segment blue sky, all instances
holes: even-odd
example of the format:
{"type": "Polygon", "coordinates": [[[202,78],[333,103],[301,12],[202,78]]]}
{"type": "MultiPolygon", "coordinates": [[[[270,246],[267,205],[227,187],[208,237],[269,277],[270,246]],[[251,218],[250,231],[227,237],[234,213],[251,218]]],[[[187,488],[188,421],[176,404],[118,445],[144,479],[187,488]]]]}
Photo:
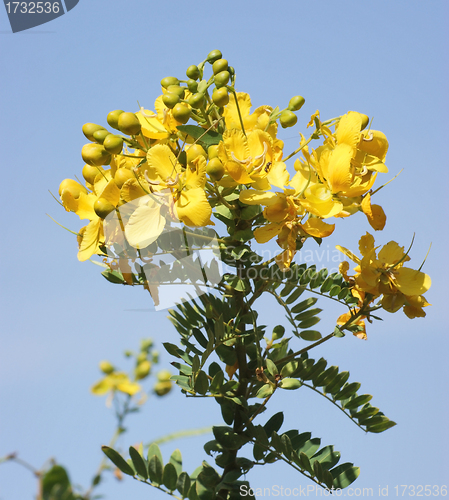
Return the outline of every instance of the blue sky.
{"type": "MultiPolygon", "coordinates": [[[[287,151],[293,150],[311,115],[318,108],[322,117],[333,117],[354,109],[374,117],[373,127],[384,131],[391,145],[386,161],[392,176],[404,169],[400,177],[375,196],[389,217],[385,230],[375,236],[379,245],[394,240],[407,247],[416,232],[411,264],[419,267],[432,241],[432,248],[423,270],[433,277],[432,289],[425,296],[431,304],[425,320],[383,313],[384,322],[368,326],[368,342],[347,336],[323,345],[312,354],[350,371],[352,379],[362,383],[362,391],[375,395],[372,402],[399,425],[380,435],[366,435],[336,410],[314,395],[301,391],[273,401],[273,412],[286,407],[286,427],[309,431],[342,452],[342,461],[350,461],[361,467],[361,475],[353,487],[390,487],[390,497],[396,484],[447,485],[448,404],[447,271],[448,162],[446,153],[448,104],[447,24],[448,8],[446,1],[373,2],[339,1],[221,2],[198,1],[191,5],[177,0],[166,3],[134,1],[81,0],[73,10],[48,24],[12,35],[5,10],[0,8],[1,115],[3,202],[1,242],[2,270],[1,280],[0,409],[0,457],[14,451],[38,468],[51,456],[69,469],[73,483],[87,485],[101,457],[100,445],[109,441],[114,421],[103,400],[90,395],[89,386],[98,379],[97,363],[105,358],[124,366],[121,351],[136,348],[141,337],[151,336],[156,343],[176,341],[176,333],[165,318],[166,312],[131,313],[127,309],[149,308],[149,297],[140,290],[113,286],[102,278],[96,265],[77,262],[75,238],[48,219],[46,213],[76,231],[81,225],[76,215],[65,213],[47,191],[56,193],[61,179],[80,174],[83,163],[79,152],[86,141],[80,129],[85,122],[106,124],[106,114],[113,109],[137,110],[136,100],[149,109],[160,92],[159,81],[166,75],[183,75],[188,66],[202,61],[210,50],[219,48],[238,72],[237,90],[250,92],[254,107],[265,104],[285,107],[293,94],[306,97],[296,128],[283,131],[287,151]]],[[[175,391],[162,401],[152,397],[140,415],[132,416],[122,446],[149,441],[173,430],[220,423],[218,405],[184,398],[175,391]]],[[[32,499],[36,485],[31,474],[16,464],[0,464],[0,500],[32,499]]],[[[356,247],[359,237],[370,229],[362,214],[338,222],[336,232],[322,245],[356,247]]],[[[266,471],[256,470],[247,477],[255,488],[280,484],[289,487],[308,484],[301,476],[276,464],[266,471]]],[[[166,497],[130,479],[118,485],[110,476],[100,491],[109,500],[166,497]]],[[[165,459],[177,445],[186,457],[186,467],[190,472],[205,458],[200,437],[163,445],[165,459]]],[[[285,321],[268,301],[262,315],[266,324],[285,321]]],[[[332,309],[319,326],[324,333],[339,312],[332,309]]],[[[168,366],[170,356],[162,354],[162,364],[168,366]]]]}

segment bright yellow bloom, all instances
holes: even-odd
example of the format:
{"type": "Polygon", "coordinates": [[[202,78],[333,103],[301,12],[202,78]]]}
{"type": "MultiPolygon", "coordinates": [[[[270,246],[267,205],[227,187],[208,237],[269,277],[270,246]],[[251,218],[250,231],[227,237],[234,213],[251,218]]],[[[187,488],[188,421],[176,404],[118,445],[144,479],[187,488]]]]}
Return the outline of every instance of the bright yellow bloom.
{"type": "Polygon", "coordinates": [[[410,260],[404,251],[404,247],[400,247],[396,242],[392,241],[383,246],[378,253],[374,245],[374,237],[367,232],[359,241],[359,247],[362,257],[361,259],[345,248],[340,246],[335,247],[352,260],[357,263],[355,280],[356,288],[375,297],[383,295],[382,304],[386,311],[393,312],[404,306],[404,312],[410,317],[416,317],[425,315],[421,308],[429,305],[422,295],[431,287],[431,280],[428,275],[420,271],[403,266],[404,262],[410,260]]]}
{"type": "Polygon", "coordinates": [[[91,389],[92,393],[96,395],[101,396],[111,392],[113,393],[118,391],[132,396],[139,392],[141,390],[141,386],[137,383],[131,381],[126,373],[122,372],[113,372],[102,379],[95,384],[91,389]]]}
{"type": "Polygon", "coordinates": [[[213,223],[210,219],[212,210],[205,193],[204,188],[206,181],[206,160],[200,155],[184,170],[168,146],[159,144],[152,147],[147,153],[147,165],[144,174],[152,196],[144,196],[138,199],[137,206],[129,219],[125,228],[125,234],[131,245],[137,248],[144,248],[154,242],[162,232],[165,226],[165,219],[161,212],[162,208],[166,207],[165,211],[170,214],[172,218],[177,219],[188,226],[205,226],[213,223]]]}

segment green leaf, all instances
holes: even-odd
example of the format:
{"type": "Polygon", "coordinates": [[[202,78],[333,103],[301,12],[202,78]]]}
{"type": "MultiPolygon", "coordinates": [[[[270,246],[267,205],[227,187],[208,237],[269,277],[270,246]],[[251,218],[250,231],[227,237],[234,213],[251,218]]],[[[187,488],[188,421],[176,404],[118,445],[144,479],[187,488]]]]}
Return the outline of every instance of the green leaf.
{"type": "Polygon", "coordinates": [[[301,329],[307,329],[313,326],[319,322],[320,320],[321,319],[315,316],[313,317],[308,319],[300,322],[297,326],[301,329]]]}
{"type": "Polygon", "coordinates": [[[295,288],[295,284],[293,283],[287,283],[283,289],[280,293],[280,297],[284,297],[290,294],[295,288]]]}
{"type": "Polygon", "coordinates": [[[319,448],[321,441],[319,438],[314,438],[305,442],[301,447],[297,449],[297,453],[303,453],[309,458],[313,456],[319,448]]]}
{"type": "Polygon", "coordinates": [[[176,488],[179,492],[183,498],[187,497],[191,484],[190,478],[188,474],[185,472],[181,472],[178,477],[176,488]]]}
{"type": "Polygon", "coordinates": [[[153,456],[157,456],[162,465],[163,463],[163,459],[162,454],[158,445],[154,443],[152,443],[149,447],[147,457],[148,461],[150,461],[153,456]]]}
{"type": "Polygon", "coordinates": [[[278,387],[283,388],[281,389],[294,390],[300,388],[302,384],[300,381],[294,378],[284,378],[279,382],[278,387]]]}
{"type": "Polygon", "coordinates": [[[291,460],[292,456],[294,452],[289,436],[284,433],[281,437],[281,441],[283,449],[283,453],[288,460],[291,460]]]}
{"type": "Polygon", "coordinates": [[[336,285],[333,285],[329,291],[329,296],[332,297],[333,297],[339,294],[341,290],[340,286],[336,285]]]}
{"type": "Polygon", "coordinates": [[[300,336],[303,340],[310,341],[316,341],[322,338],[322,336],[320,332],[315,330],[305,330],[300,332],[300,336]]]}
{"type": "Polygon", "coordinates": [[[322,373],[314,380],[314,384],[316,387],[320,387],[328,385],[335,378],[338,373],[338,367],[336,366],[332,366],[328,368],[322,373]]]}
{"type": "Polygon", "coordinates": [[[263,399],[264,399],[274,393],[274,389],[273,385],[269,384],[264,384],[257,392],[256,397],[263,399]]]}
{"type": "Polygon", "coordinates": [[[112,271],[108,269],[108,270],[103,271],[101,274],[110,282],[116,284],[126,284],[126,282],[121,272],[116,271],[112,271]]]}
{"type": "Polygon", "coordinates": [[[309,297],[308,299],[304,300],[292,308],[292,313],[295,314],[302,312],[316,304],[318,300],[316,297],[309,297]]]}
{"type": "Polygon", "coordinates": [[[180,125],[176,128],[182,132],[189,135],[195,139],[205,149],[212,145],[218,145],[222,139],[222,135],[214,131],[210,130],[206,132],[204,128],[193,125],[180,125]]]}
{"type": "Polygon", "coordinates": [[[191,377],[180,375],[175,375],[171,377],[171,380],[174,380],[176,384],[180,386],[183,389],[187,391],[191,391],[192,390],[191,383],[191,377]]]}
{"type": "Polygon", "coordinates": [[[192,331],[194,338],[196,339],[200,346],[206,349],[208,345],[208,341],[203,334],[198,328],[193,328],[192,331]]]}
{"type": "Polygon", "coordinates": [[[275,377],[279,372],[279,371],[276,365],[271,359],[267,358],[266,361],[266,369],[270,376],[275,377]]]}
{"type": "Polygon", "coordinates": [[[249,438],[241,434],[235,432],[232,428],[225,426],[213,426],[213,433],[217,442],[221,445],[226,449],[231,450],[237,450],[247,443],[249,438]]]}
{"type": "Polygon", "coordinates": [[[156,485],[161,485],[163,476],[163,466],[160,460],[157,455],[153,455],[149,461],[149,466],[148,468],[150,481],[156,485]]]}
{"type": "Polygon", "coordinates": [[[283,453],[283,445],[280,436],[276,433],[278,432],[273,431],[271,438],[271,446],[279,453],[283,453]]]}
{"type": "Polygon", "coordinates": [[[192,375],[192,369],[190,366],[175,362],[170,363],[181,372],[179,373],[183,373],[183,374],[188,376],[192,375]]]}
{"type": "Polygon", "coordinates": [[[267,435],[267,436],[271,436],[273,432],[274,431],[278,431],[281,427],[283,423],[284,419],[284,413],[281,411],[272,416],[265,424],[263,427],[267,435]]]}
{"type": "Polygon", "coordinates": [[[345,371],[347,372],[342,372],[337,375],[332,382],[331,382],[324,388],[324,392],[333,394],[337,393],[340,389],[345,383],[349,377],[349,372],[345,371]]]}
{"type": "Polygon", "coordinates": [[[102,450],[105,455],[110,459],[119,470],[125,474],[132,476],[136,476],[133,470],[122,456],[117,452],[113,449],[107,446],[102,446],[102,450]]]}
{"type": "Polygon", "coordinates": [[[162,482],[170,491],[174,491],[175,490],[177,485],[178,475],[176,468],[171,462],[170,462],[165,465],[163,472],[162,482]]]}
{"type": "Polygon", "coordinates": [[[242,209],[240,215],[241,219],[245,220],[249,220],[254,218],[255,217],[263,211],[262,207],[259,205],[251,205],[242,209]]]}
{"type": "Polygon", "coordinates": [[[319,461],[314,461],[316,462],[311,463],[314,473],[315,476],[320,483],[322,483],[324,478],[323,470],[319,461]]]}
{"type": "Polygon", "coordinates": [[[231,220],[233,220],[235,218],[235,214],[229,208],[224,205],[217,205],[215,208],[215,212],[219,214],[226,219],[231,220]]]}
{"type": "Polygon", "coordinates": [[[290,304],[296,301],[302,294],[305,290],[305,288],[303,287],[299,287],[285,300],[286,304],[290,304]]]}
{"type": "Polygon", "coordinates": [[[132,446],[129,449],[129,453],[133,464],[135,469],[139,475],[143,477],[145,480],[148,479],[148,472],[147,465],[145,461],[138,451],[137,449],[132,446]]]}
{"type": "Polygon", "coordinates": [[[352,463],[345,463],[335,468],[330,471],[333,477],[333,485],[335,489],[339,488],[344,489],[355,481],[359,475],[360,471],[360,467],[354,467],[352,463]]]}
{"type": "Polygon", "coordinates": [[[296,361],[291,361],[286,364],[282,367],[280,375],[283,378],[291,376],[297,369],[298,367],[298,362],[296,361]]]}
{"type": "Polygon", "coordinates": [[[342,390],[337,393],[334,397],[335,400],[344,400],[355,394],[358,390],[360,388],[361,384],[357,382],[352,382],[354,383],[346,384],[342,389],[342,390]]]}
{"type": "Polygon", "coordinates": [[[298,456],[301,464],[302,468],[309,472],[313,477],[314,473],[308,457],[305,453],[301,452],[300,452],[298,456]]]}
{"type": "Polygon", "coordinates": [[[170,457],[169,462],[173,464],[175,468],[178,475],[181,474],[182,470],[182,457],[181,453],[179,449],[175,449],[177,450],[174,450],[170,457]]]}
{"type": "Polygon", "coordinates": [[[236,354],[234,348],[221,344],[223,345],[219,345],[216,349],[216,352],[221,361],[225,363],[225,364],[229,366],[232,366],[236,363],[237,359],[236,354]]]}
{"type": "Polygon", "coordinates": [[[194,386],[194,390],[198,393],[202,395],[205,395],[209,387],[209,382],[208,378],[206,374],[203,370],[200,370],[196,378],[194,386]]]}
{"type": "Polygon", "coordinates": [[[351,399],[344,404],[344,409],[354,409],[367,403],[372,399],[372,395],[362,395],[358,396],[354,397],[356,398],[351,399]]]}
{"type": "Polygon", "coordinates": [[[54,488],[59,488],[61,492],[71,491],[71,487],[69,477],[65,468],[59,465],[54,465],[43,475],[42,480],[42,488],[43,500],[52,500],[54,488]]]}
{"type": "Polygon", "coordinates": [[[298,321],[302,321],[314,316],[322,312],[322,309],[318,308],[314,308],[305,311],[295,316],[295,320],[298,321]]]}
{"type": "Polygon", "coordinates": [[[318,461],[321,465],[323,469],[328,470],[336,465],[340,459],[341,455],[338,451],[334,451],[334,446],[326,446],[320,450],[311,457],[310,461],[313,466],[315,461],[318,461]]]}
{"type": "Polygon", "coordinates": [[[377,424],[369,425],[367,425],[367,431],[373,433],[378,433],[383,432],[388,429],[396,425],[395,421],[390,420],[386,417],[384,418],[387,419],[377,424]]]}
{"type": "Polygon", "coordinates": [[[318,287],[322,285],[324,282],[328,274],[328,270],[324,268],[319,271],[319,272],[315,274],[315,276],[311,279],[310,286],[313,289],[318,287]]]}
{"type": "Polygon", "coordinates": [[[163,345],[166,351],[170,354],[178,358],[180,358],[180,351],[179,347],[174,344],[172,344],[167,342],[166,341],[163,345]]]}
{"type": "Polygon", "coordinates": [[[224,375],[223,371],[219,370],[214,376],[213,378],[209,389],[212,394],[216,394],[221,392],[221,388],[224,382],[224,375]]]}

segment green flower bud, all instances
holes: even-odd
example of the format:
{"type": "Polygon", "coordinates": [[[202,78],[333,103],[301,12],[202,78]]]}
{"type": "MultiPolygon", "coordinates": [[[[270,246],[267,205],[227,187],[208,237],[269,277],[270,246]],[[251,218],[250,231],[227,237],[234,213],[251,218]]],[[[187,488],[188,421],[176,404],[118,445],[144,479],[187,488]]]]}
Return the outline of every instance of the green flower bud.
{"type": "Polygon", "coordinates": [[[185,93],[185,88],[182,87],[178,85],[171,85],[167,87],[167,91],[171,93],[177,94],[180,98],[180,99],[184,99],[185,93]]]}
{"type": "Polygon", "coordinates": [[[228,61],[224,59],[219,59],[215,61],[212,66],[213,74],[215,75],[221,72],[221,71],[225,71],[228,70],[228,61]]]}
{"type": "Polygon", "coordinates": [[[105,219],[115,208],[113,204],[112,204],[107,200],[103,198],[98,198],[95,202],[93,207],[95,212],[101,219],[105,219]]]}
{"type": "Polygon", "coordinates": [[[98,131],[99,130],[104,130],[104,127],[101,126],[96,124],[91,123],[87,123],[83,125],[82,129],[83,133],[87,139],[93,142],[95,142],[95,138],[93,136],[94,132],[98,131]]]}
{"type": "Polygon", "coordinates": [[[159,396],[163,396],[169,393],[172,388],[172,384],[171,380],[166,382],[158,382],[154,387],[155,394],[159,396]]]}
{"type": "Polygon", "coordinates": [[[96,143],[97,142],[99,144],[103,144],[104,140],[110,133],[108,130],[104,129],[99,129],[93,133],[93,137],[96,143]]]}
{"type": "Polygon", "coordinates": [[[196,159],[200,155],[207,159],[207,155],[204,149],[198,144],[192,144],[194,145],[190,146],[186,153],[187,155],[187,163],[189,163],[196,159]]]}
{"type": "Polygon", "coordinates": [[[89,183],[93,185],[96,177],[103,169],[100,168],[95,166],[91,166],[87,164],[83,167],[82,172],[84,179],[89,183]]]}
{"type": "Polygon", "coordinates": [[[160,370],[157,375],[157,378],[159,382],[164,382],[169,381],[172,375],[170,371],[166,370],[160,370]]]}
{"type": "Polygon", "coordinates": [[[214,82],[217,88],[220,88],[225,86],[228,82],[230,78],[230,75],[228,71],[222,71],[214,76],[214,82]]]}
{"type": "Polygon", "coordinates": [[[198,88],[198,84],[195,80],[191,79],[189,79],[187,83],[187,86],[190,92],[193,93],[197,92],[198,88]]]}
{"type": "Polygon", "coordinates": [[[162,96],[162,100],[166,107],[170,109],[174,108],[175,105],[179,103],[180,99],[179,95],[170,92],[168,93],[167,93],[162,96]]]}
{"type": "Polygon", "coordinates": [[[121,167],[123,168],[118,168],[114,176],[114,180],[116,184],[120,189],[124,185],[127,180],[135,178],[135,176],[132,171],[127,168],[121,167]]]}
{"type": "Polygon", "coordinates": [[[187,123],[190,117],[191,111],[186,105],[179,103],[174,106],[174,107],[172,111],[173,117],[179,122],[183,124],[187,123]]]}
{"type": "Polygon", "coordinates": [[[123,146],[123,141],[122,137],[112,134],[110,134],[104,139],[103,146],[106,150],[107,151],[112,154],[118,154],[122,152],[123,146]]]}
{"type": "Polygon", "coordinates": [[[205,97],[203,93],[196,93],[192,95],[191,95],[188,100],[189,104],[194,108],[197,109],[203,106],[205,101],[205,97]]]}
{"type": "Polygon", "coordinates": [[[178,159],[178,161],[184,168],[187,164],[187,156],[185,151],[184,150],[179,154],[178,159]]]}
{"type": "Polygon", "coordinates": [[[114,372],[114,366],[108,361],[104,361],[106,360],[99,362],[99,367],[102,372],[107,375],[108,375],[114,372]]]}
{"type": "Polygon", "coordinates": [[[291,111],[297,111],[304,105],[305,101],[305,99],[301,96],[295,96],[290,99],[289,104],[287,109],[291,111]]]}
{"type": "Polygon", "coordinates": [[[235,71],[234,67],[228,67],[228,70],[231,76],[235,75],[235,71]]]}
{"type": "Polygon", "coordinates": [[[143,339],[141,342],[141,350],[143,351],[147,351],[152,347],[154,343],[152,339],[148,338],[149,339],[143,339]]]}
{"type": "Polygon", "coordinates": [[[138,365],[135,370],[135,374],[136,380],[140,380],[143,379],[149,375],[151,368],[151,363],[147,360],[145,360],[138,364],[138,365]]]}
{"type": "Polygon", "coordinates": [[[95,143],[91,144],[93,143],[83,146],[81,153],[83,160],[89,165],[94,166],[98,166],[105,165],[109,163],[111,159],[111,155],[105,150],[103,146],[95,143]]]}
{"type": "Polygon", "coordinates": [[[209,145],[208,151],[207,151],[209,159],[212,159],[218,156],[218,145],[211,145],[210,147],[209,145]]]}
{"type": "Polygon", "coordinates": [[[186,76],[190,79],[196,80],[199,78],[200,74],[200,72],[197,66],[195,65],[190,65],[186,71],[186,76]]]}
{"type": "Polygon", "coordinates": [[[295,125],[297,121],[297,117],[292,111],[288,110],[284,110],[281,114],[279,120],[282,127],[282,128],[286,128],[291,127],[295,125]]]}
{"type": "Polygon", "coordinates": [[[285,332],[285,328],[281,325],[278,325],[273,328],[272,339],[274,340],[278,340],[282,338],[284,336],[285,332]]]}
{"type": "Polygon", "coordinates": [[[212,64],[217,60],[222,58],[222,54],[221,51],[217,50],[214,50],[210,52],[207,57],[207,61],[212,64]]]}
{"type": "Polygon", "coordinates": [[[120,115],[120,114],[124,112],[123,110],[113,110],[115,111],[111,111],[107,116],[107,123],[113,128],[117,130],[118,130],[118,119],[120,115]]]}
{"type": "Polygon", "coordinates": [[[213,94],[212,95],[212,100],[218,107],[222,107],[228,104],[229,100],[229,97],[228,92],[226,87],[222,87],[222,88],[214,90],[213,94]]]}
{"type": "Polygon", "coordinates": [[[165,77],[160,82],[162,87],[167,88],[171,85],[179,85],[179,80],[175,77],[165,77]]]}
{"type": "Polygon", "coordinates": [[[119,115],[118,122],[118,127],[121,132],[128,135],[135,135],[139,134],[141,130],[141,126],[140,122],[135,114],[130,112],[124,112],[119,115]]]}
{"type": "Polygon", "coordinates": [[[209,176],[212,180],[217,181],[221,180],[221,179],[225,173],[225,171],[224,167],[222,163],[218,157],[215,157],[208,162],[206,169],[206,171],[209,176]]]}

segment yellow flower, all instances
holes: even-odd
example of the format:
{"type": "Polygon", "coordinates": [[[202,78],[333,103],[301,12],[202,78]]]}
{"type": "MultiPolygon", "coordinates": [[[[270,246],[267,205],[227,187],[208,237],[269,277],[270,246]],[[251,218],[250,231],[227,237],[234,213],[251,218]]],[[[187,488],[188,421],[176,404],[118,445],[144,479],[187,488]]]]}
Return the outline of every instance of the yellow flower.
{"type": "Polygon", "coordinates": [[[91,389],[92,393],[96,395],[101,396],[111,392],[121,392],[133,396],[141,390],[141,386],[137,383],[131,381],[126,373],[122,372],[113,372],[102,379],[95,384],[91,389]]]}
{"type": "Polygon", "coordinates": [[[420,271],[403,266],[404,262],[410,260],[404,251],[404,247],[400,247],[396,242],[392,241],[383,246],[377,254],[374,244],[374,237],[367,232],[359,241],[359,247],[362,257],[361,259],[345,248],[340,246],[335,247],[352,260],[357,263],[355,281],[357,288],[376,297],[384,294],[382,305],[388,312],[395,312],[404,306],[404,312],[410,317],[424,316],[423,307],[429,305],[422,295],[431,287],[431,280],[428,275],[420,271]]]}
{"type": "Polygon", "coordinates": [[[166,206],[172,218],[177,219],[188,226],[202,226],[214,224],[210,219],[212,210],[205,193],[204,188],[206,181],[206,160],[201,155],[192,161],[186,169],[182,168],[172,151],[167,145],[158,144],[152,147],[147,153],[147,165],[144,173],[147,183],[153,195],[144,196],[135,201],[137,206],[130,217],[125,228],[125,234],[131,245],[137,248],[144,248],[154,242],[162,232],[165,226],[165,219],[161,212],[162,207],[166,206]]]}

